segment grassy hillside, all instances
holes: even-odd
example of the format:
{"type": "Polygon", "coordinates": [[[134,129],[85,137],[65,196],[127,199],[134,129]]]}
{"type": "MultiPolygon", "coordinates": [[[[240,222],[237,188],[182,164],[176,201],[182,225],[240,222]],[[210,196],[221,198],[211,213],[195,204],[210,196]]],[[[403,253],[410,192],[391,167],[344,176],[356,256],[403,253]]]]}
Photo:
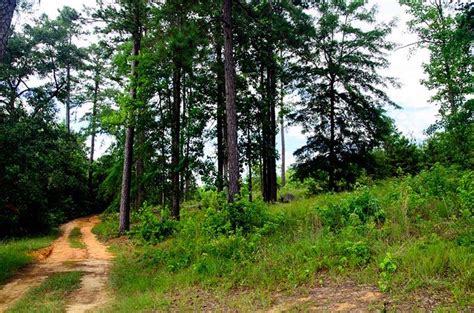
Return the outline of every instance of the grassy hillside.
{"type": "MultiPolygon", "coordinates": [[[[473,214],[474,192],[474,174],[438,166],[417,176],[383,181],[371,186],[359,186],[352,192],[319,195],[307,198],[302,197],[291,203],[267,206],[259,202],[250,203],[242,199],[232,206],[225,205],[219,195],[210,192],[201,198],[198,208],[191,208],[185,211],[179,224],[168,219],[164,211],[159,219],[151,208],[147,207],[133,216],[134,224],[128,240],[115,241],[114,248],[118,254],[111,276],[111,284],[116,294],[116,301],[109,311],[130,311],[146,309],[232,309],[250,310],[271,308],[278,298],[305,293],[309,288],[347,282],[374,286],[390,298],[390,308],[402,307],[407,304],[421,308],[449,308],[454,310],[472,308],[474,295],[474,225],[473,214]]],[[[116,229],[117,216],[109,215],[95,231],[105,238],[113,237],[116,229]]]]}

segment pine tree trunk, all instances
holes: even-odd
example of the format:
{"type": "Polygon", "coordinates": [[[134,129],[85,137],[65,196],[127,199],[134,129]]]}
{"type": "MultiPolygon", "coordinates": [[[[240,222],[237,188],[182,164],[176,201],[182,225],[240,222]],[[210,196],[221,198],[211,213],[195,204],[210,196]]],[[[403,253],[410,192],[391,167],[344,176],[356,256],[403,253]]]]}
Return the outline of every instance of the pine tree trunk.
{"type": "Polygon", "coordinates": [[[88,182],[89,192],[92,198],[93,192],[93,167],[95,147],[96,125],[96,121],[97,109],[98,99],[99,85],[100,83],[98,77],[99,73],[96,73],[94,89],[93,98],[93,102],[91,122],[92,125],[91,130],[91,146],[89,159],[88,182]]]}
{"type": "Polygon", "coordinates": [[[129,216],[130,212],[130,196],[131,174],[133,155],[134,128],[135,127],[129,125],[126,130],[126,135],[124,151],[124,158],[122,184],[121,190],[120,213],[120,218],[119,233],[122,234],[129,230],[130,222],[129,216]]]}
{"type": "Polygon", "coordinates": [[[5,53],[10,32],[10,28],[13,15],[17,4],[17,0],[0,0],[0,62],[3,62],[3,60],[5,53]]]}
{"type": "Polygon", "coordinates": [[[268,185],[269,183],[268,192],[269,190],[268,198],[268,202],[276,202],[277,196],[277,186],[276,163],[276,109],[275,111],[276,103],[276,82],[275,78],[276,76],[275,61],[271,59],[271,64],[268,70],[268,78],[267,76],[269,87],[268,89],[269,93],[269,120],[270,124],[269,133],[269,150],[267,155],[268,159],[268,185]]]}
{"type": "Polygon", "coordinates": [[[335,96],[334,81],[335,80],[331,79],[330,86],[330,132],[329,155],[329,186],[330,190],[335,190],[336,186],[335,179],[335,169],[336,165],[335,146],[335,96]]]}
{"type": "Polygon", "coordinates": [[[180,113],[181,101],[181,69],[176,63],[173,75],[173,99],[172,122],[172,145],[171,150],[172,190],[172,216],[178,221],[180,217],[180,168],[179,170],[180,162],[180,121],[181,117],[180,113]]]}
{"type": "Polygon", "coordinates": [[[145,138],[144,130],[142,129],[138,130],[137,142],[140,149],[138,157],[136,163],[136,179],[137,189],[135,207],[138,210],[142,206],[144,199],[143,177],[144,171],[144,157],[143,153],[144,153],[143,149],[145,138]]]}
{"type": "Polygon", "coordinates": [[[285,133],[284,118],[282,114],[280,121],[281,133],[281,187],[284,187],[286,184],[286,173],[285,154],[285,133]]]}
{"type": "Polygon", "coordinates": [[[224,137],[225,133],[224,131],[225,125],[225,96],[224,73],[224,65],[222,59],[222,47],[218,42],[216,45],[216,54],[217,64],[216,69],[217,73],[217,117],[216,115],[217,124],[216,128],[217,134],[217,155],[218,159],[217,166],[217,190],[222,192],[224,185],[224,177],[225,155],[225,141],[224,137]]]}
{"type": "Polygon", "coordinates": [[[252,151],[250,131],[250,127],[248,127],[247,130],[247,152],[248,172],[248,198],[251,203],[253,201],[253,197],[252,172],[252,151]]]}
{"type": "Polygon", "coordinates": [[[70,97],[71,89],[70,66],[68,63],[66,71],[66,90],[67,94],[66,103],[66,128],[68,133],[70,133],[70,97]]]}
{"type": "MultiPolygon", "coordinates": [[[[129,230],[130,224],[130,195],[131,175],[133,160],[134,125],[134,121],[133,120],[134,116],[133,112],[130,112],[126,133],[124,152],[124,157],[122,181],[120,208],[120,218],[119,233],[122,234],[129,230]]],[[[138,74],[137,72],[138,60],[134,58],[131,67],[131,76],[134,80],[130,90],[132,101],[136,101],[137,93],[136,84],[138,74]]],[[[134,57],[139,56],[140,47],[141,33],[137,32],[133,34],[133,49],[132,53],[134,57]]]]}
{"type": "Polygon", "coordinates": [[[228,165],[229,184],[228,193],[228,201],[233,202],[236,194],[239,194],[239,160],[237,136],[237,122],[236,103],[235,99],[236,95],[235,82],[235,67],[233,55],[232,30],[232,0],[224,0],[223,13],[224,45],[225,67],[226,110],[227,118],[227,143],[228,165]]]}

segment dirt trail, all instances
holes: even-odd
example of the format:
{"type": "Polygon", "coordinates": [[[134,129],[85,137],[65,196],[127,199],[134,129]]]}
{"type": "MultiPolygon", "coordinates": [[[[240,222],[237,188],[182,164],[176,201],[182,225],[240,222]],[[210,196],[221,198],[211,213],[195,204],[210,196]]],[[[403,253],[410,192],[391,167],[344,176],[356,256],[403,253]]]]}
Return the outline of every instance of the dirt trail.
{"type": "Polygon", "coordinates": [[[98,241],[91,230],[100,221],[97,216],[90,217],[74,220],[61,226],[62,235],[49,247],[33,253],[40,261],[22,270],[8,283],[0,288],[0,312],[4,312],[9,307],[24,294],[30,288],[37,285],[51,274],[59,272],[76,271],[80,271],[84,272],[81,282],[80,288],[73,293],[67,301],[66,312],[84,312],[105,305],[108,301],[110,297],[106,288],[107,280],[107,276],[110,266],[110,261],[113,255],[107,251],[107,247],[98,241]],[[74,227],[80,227],[82,235],[82,240],[86,247],[83,249],[71,248],[68,239],[69,234],[74,227]]]}

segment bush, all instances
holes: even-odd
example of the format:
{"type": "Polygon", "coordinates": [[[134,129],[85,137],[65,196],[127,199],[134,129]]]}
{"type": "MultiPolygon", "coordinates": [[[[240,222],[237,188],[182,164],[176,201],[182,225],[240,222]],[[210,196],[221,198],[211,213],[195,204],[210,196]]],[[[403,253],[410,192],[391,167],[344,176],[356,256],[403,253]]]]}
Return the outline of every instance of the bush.
{"type": "Polygon", "coordinates": [[[371,258],[371,252],[366,242],[360,241],[355,242],[347,240],[338,246],[341,252],[339,252],[343,255],[342,259],[343,263],[347,263],[352,266],[365,266],[370,262],[371,258]]]}
{"type": "Polygon", "coordinates": [[[462,212],[465,217],[469,217],[473,215],[474,205],[474,172],[466,172],[462,177],[459,184],[457,190],[459,194],[461,208],[462,212]]]}
{"type": "Polygon", "coordinates": [[[217,209],[223,207],[227,201],[226,194],[223,192],[218,192],[214,190],[209,190],[199,189],[198,192],[198,199],[196,199],[200,202],[200,206],[205,209],[210,208],[217,209]]]}
{"type": "Polygon", "coordinates": [[[331,203],[325,207],[319,207],[316,209],[324,226],[328,227],[332,230],[337,230],[348,225],[356,226],[362,223],[366,223],[372,221],[379,223],[383,223],[385,220],[385,213],[380,204],[377,198],[372,195],[366,187],[363,187],[360,192],[341,203],[331,203]]]}
{"type": "Polygon", "coordinates": [[[203,223],[203,228],[207,233],[209,235],[214,236],[220,234],[231,234],[240,231],[245,234],[249,233],[264,226],[266,222],[271,221],[271,217],[267,210],[266,205],[260,201],[251,202],[244,198],[240,198],[231,203],[227,203],[220,209],[211,208],[207,209],[205,219],[203,223]]]}
{"type": "Polygon", "coordinates": [[[152,207],[145,203],[141,209],[138,214],[138,223],[133,228],[131,234],[142,241],[147,242],[154,243],[162,241],[168,237],[173,234],[174,230],[176,229],[177,221],[169,219],[169,214],[166,210],[162,210],[160,218],[154,213],[152,207]]]}

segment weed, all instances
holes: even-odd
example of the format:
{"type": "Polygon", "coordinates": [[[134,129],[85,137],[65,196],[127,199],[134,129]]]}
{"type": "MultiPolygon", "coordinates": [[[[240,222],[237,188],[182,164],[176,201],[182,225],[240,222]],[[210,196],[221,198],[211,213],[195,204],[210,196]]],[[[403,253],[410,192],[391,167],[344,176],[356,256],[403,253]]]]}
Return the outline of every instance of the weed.
{"type": "Polygon", "coordinates": [[[392,277],[395,272],[396,272],[397,268],[397,266],[390,253],[387,253],[385,257],[383,258],[382,262],[379,263],[380,275],[380,279],[378,282],[379,289],[383,292],[386,292],[390,290],[392,283],[392,277]]]}

